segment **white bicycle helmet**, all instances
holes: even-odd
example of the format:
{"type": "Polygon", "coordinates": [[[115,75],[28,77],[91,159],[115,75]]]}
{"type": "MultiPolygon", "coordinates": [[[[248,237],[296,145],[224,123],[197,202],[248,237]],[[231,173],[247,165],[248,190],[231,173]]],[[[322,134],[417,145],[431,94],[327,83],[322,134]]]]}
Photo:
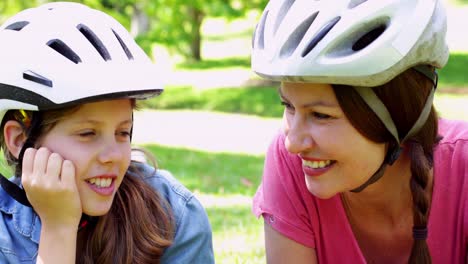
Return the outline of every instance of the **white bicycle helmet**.
{"type": "Polygon", "coordinates": [[[143,98],[160,94],[163,90],[161,81],[163,74],[158,73],[150,59],[136,43],[125,28],[112,17],[102,12],[77,3],[56,2],[22,11],[6,21],[0,28],[0,121],[8,109],[43,110],[58,108],[67,105],[113,98],[143,98]]]}
{"type": "Polygon", "coordinates": [[[252,44],[252,69],[262,77],[278,81],[340,84],[352,86],[383,123],[395,139],[396,147],[388,150],[384,161],[376,173],[369,178],[367,182],[352,191],[359,192],[382,176],[387,165],[392,165],[401,153],[400,144],[419,131],[426,121],[430,113],[435,89],[437,85],[437,74],[430,67],[441,68],[446,64],[449,54],[445,39],[446,31],[446,15],[440,0],[271,0],[266,7],[254,33],[252,44]],[[378,86],[386,83],[409,68],[413,68],[431,79],[434,86],[419,117],[410,130],[403,138],[399,138],[397,129],[386,107],[370,87],[378,86]]]}
{"type": "Polygon", "coordinates": [[[416,65],[430,65],[440,68],[447,63],[449,52],[445,41],[446,29],[446,16],[440,0],[271,0],[266,7],[253,37],[252,68],[257,74],[266,78],[282,81],[328,83],[370,87],[384,84],[403,71],[416,65]]]}
{"type": "MultiPolygon", "coordinates": [[[[163,91],[162,82],[164,73],[158,72],[150,59],[136,43],[125,28],[109,15],[81,4],[66,2],[56,2],[22,11],[5,22],[0,28],[0,120],[3,121],[6,111],[17,109],[36,111],[56,109],[71,105],[118,98],[133,98],[140,99],[158,95],[163,91]]],[[[24,205],[31,206],[23,189],[0,175],[0,184],[12,197],[24,205]]],[[[22,157],[26,148],[33,147],[40,127],[40,117],[35,116],[31,122],[27,138],[19,155],[17,168],[21,168],[22,157]]]]}

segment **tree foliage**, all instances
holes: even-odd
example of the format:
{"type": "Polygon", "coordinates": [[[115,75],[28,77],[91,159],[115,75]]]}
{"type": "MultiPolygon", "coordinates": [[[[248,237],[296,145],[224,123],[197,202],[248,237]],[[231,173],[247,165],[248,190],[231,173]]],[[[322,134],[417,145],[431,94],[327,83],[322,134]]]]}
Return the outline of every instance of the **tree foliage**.
{"type": "MultiPolygon", "coordinates": [[[[203,22],[206,17],[219,17],[234,18],[242,16],[249,10],[258,9],[262,9],[266,4],[268,0],[175,0],[71,0],[82,3],[94,8],[102,10],[116,18],[122,24],[130,30],[147,52],[151,52],[151,47],[153,43],[158,43],[163,44],[183,55],[188,58],[196,60],[201,60],[203,54],[200,53],[202,41],[201,28],[203,22]]],[[[41,4],[45,2],[51,2],[55,0],[0,0],[0,22],[2,22],[8,17],[23,9],[41,4]]]]}
{"type": "Polygon", "coordinates": [[[248,11],[254,9],[262,9],[266,4],[268,0],[193,0],[189,1],[183,0],[159,0],[155,1],[151,1],[150,6],[146,9],[147,13],[151,20],[152,27],[147,33],[140,37],[140,39],[162,43],[174,49],[186,57],[195,60],[201,60],[202,56],[200,52],[202,37],[200,30],[203,22],[206,17],[217,17],[236,18],[242,16],[248,11]]]}

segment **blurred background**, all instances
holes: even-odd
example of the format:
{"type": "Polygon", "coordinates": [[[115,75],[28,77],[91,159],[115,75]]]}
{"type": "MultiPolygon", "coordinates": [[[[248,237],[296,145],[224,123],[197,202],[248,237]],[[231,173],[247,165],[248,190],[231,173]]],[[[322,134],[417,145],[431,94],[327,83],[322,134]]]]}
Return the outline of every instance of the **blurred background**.
{"type": "MultiPolygon", "coordinates": [[[[281,126],[282,107],[276,93],[278,84],[261,80],[250,71],[250,49],[252,32],[267,0],[82,0],[77,1],[109,13],[129,29],[138,42],[160,67],[170,71],[164,75],[168,84],[164,93],[158,97],[141,103],[141,110],[135,116],[134,143],[149,150],[155,155],[159,167],[169,170],[198,197],[206,208],[213,229],[216,263],[265,263],[263,243],[263,225],[261,219],[256,219],[250,212],[252,197],[261,181],[264,153],[270,140],[281,126]]],[[[439,87],[434,102],[442,117],[468,120],[468,76],[466,68],[468,64],[468,34],[463,34],[468,14],[468,0],[444,0],[448,15],[448,29],[447,38],[452,51],[448,64],[440,73],[439,87]]],[[[20,10],[53,1],[36,0],[0,0],[0,24],[20,10]]],[[[2,172],[8,174],[7,169],[3,167],[2,172]]]]}

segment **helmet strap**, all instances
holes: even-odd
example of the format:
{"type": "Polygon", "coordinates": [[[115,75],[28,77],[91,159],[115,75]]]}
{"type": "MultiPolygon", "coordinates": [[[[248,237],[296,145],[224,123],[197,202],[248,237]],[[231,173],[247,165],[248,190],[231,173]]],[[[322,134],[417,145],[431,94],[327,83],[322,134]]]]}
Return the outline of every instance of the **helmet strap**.
{"type": "Polygon", "coordinates": [[[434,97],[438,82],[438,77],[436,72],[431,70],[430,67],[424,66],[418,66],[413,69],[423,74],[431,80],[434,85],[418,118],[412,127],[403,139],[400,140],[396,126],[383,102],[376,95],[372,88],[366,87],[352,87],[358,92],[362,98],[383,123],[387,129],[392,134],[396,144],[388,148],[386,156],[383,162],[377,171],[361,186],[350,191],[353,192],[359,192],[365,189],[369,185],[375,182],[383,176],[386,166],[391,165],[398,159],[402,151],[401,144],[419,132],[427,120],[431,111],[434,97]]]}

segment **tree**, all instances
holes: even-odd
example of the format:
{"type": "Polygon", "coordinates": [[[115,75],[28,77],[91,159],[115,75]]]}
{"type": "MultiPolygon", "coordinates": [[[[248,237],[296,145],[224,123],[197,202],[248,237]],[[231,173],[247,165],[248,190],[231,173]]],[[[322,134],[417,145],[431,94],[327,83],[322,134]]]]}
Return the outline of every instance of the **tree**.
{"type": "Polygon", "coordinates": [[[1,0],[0,3],[0,23],[3,23],[6,19],[20,11],[27,8],[35,6],[38,4],[38,0],[1,0]]]}
{"type": "MultiPolygon", "coordinates": [[[[151,47],[153,43],[161,43],[178,52],[187,58],[198,61],[202,59],[201,48],[202,39],[201,28],[204,20],[207,16],[214,17],[220,17],[235,18],[240,17],[250,10],[257,9],[262,9],[266,4],[268,0],[155,0],[72,0],[106,12],[113,16],[129,30],[143,48],[149,53],[151,52],[151,47]]],[[[0,0],[0,20],[2,21],[7,17],[23,9],[47,2],[62,0],[0,0]]]]}
{"type": "Polygon", "coordinates": [[[244,15],[248,10],[255,9],[262,9],[266,4],[268,0],[193,0],[189,1],[185,0],[155,0],[148,4],[145,9],[152,22],[152,26],[148,33],[140,37],[155,42],[163,43],[176,50],[187,58],[199,61],[202,59],[201,48],[202,39],[201,30],[202,23],[207,16],[234,18],[244,15]]]}

